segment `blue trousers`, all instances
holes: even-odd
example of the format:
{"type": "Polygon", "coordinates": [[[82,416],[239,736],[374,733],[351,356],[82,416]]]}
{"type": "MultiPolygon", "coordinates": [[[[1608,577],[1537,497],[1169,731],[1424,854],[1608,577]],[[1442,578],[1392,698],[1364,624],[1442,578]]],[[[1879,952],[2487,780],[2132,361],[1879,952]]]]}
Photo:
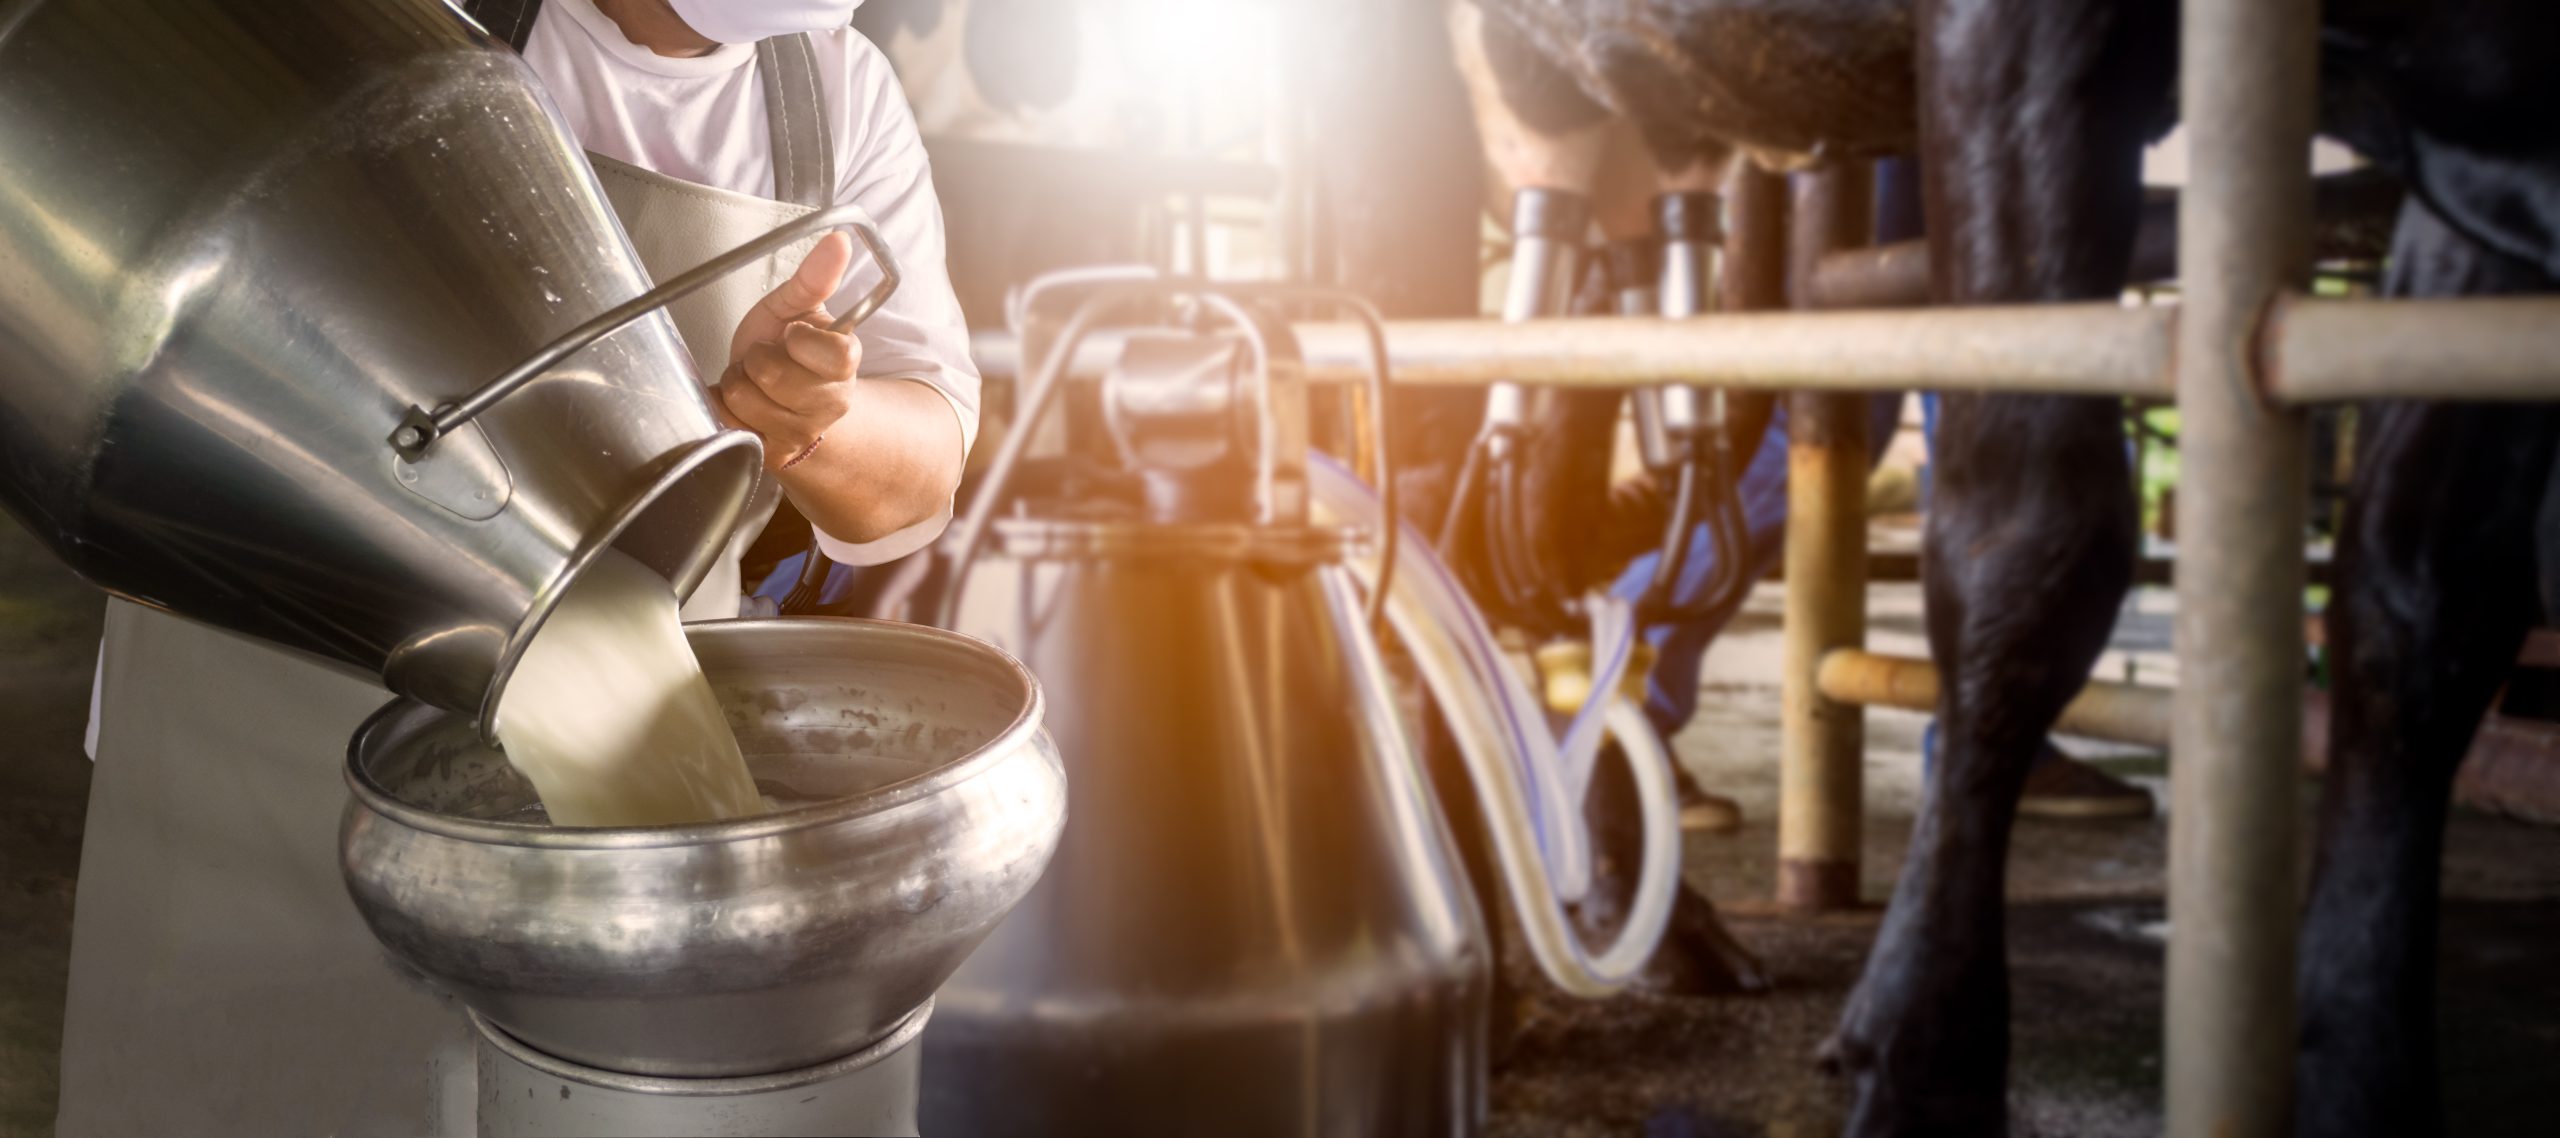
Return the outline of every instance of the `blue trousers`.
{"type": "MultiPolygon", "coordinates": [[[[792,555],[780,561],[768,576],[751,591],[751,595],[767,599],[778,605],[788,596],[797,583],[801,568],[807,557],[806,552],[792,555]]],[[[839,564],[831,566],[821,591],[820,603],[833,604],[841,602],[850,594],[858,572],[855,568],[839,564]]]]}
{"type": "MultiPolygon", "coordinates": [[[[1667,739],[1690,719],[1696,707],[1704,654],[1745,598],[1740,596],[1696,620],[1648,625],[1642,632],[1657,654],[1647,682],[1646,712],[1667,739]]],[[[1781,557],[1787,512],[1788,420],[1786,401],[1781,398],[1757,450],[1742,474],[1739,490],[1745,523],[1744,548],[1745,570],[1754,581],[1766,575],[1781,557]]],[[[1719,555],[1710,528],[1701,525],[1691,530],[1689,552],[1675,589],[1675,599],[1681,604],[1693,603],[1707,587],[1719,555]]],[[[1897,428],[1904,396],[1898,393],[1874,396],[1870,403],[1870,462],[1880,457],[1897,428]]],[[[1650,585],[1660,554],[1653,552],[1632,562],[1613,585],[1612,594],[1631,600],[1641,598],[1650,585]]],[[[1923,396],[1930,407],[1929,421],[1934,424],[1934,396],[1923,396]]]]}
{"type": "MultiPolygon", "coordinates": [[[[1741,603],[1741,597],[1698,620],[1649,626],[1643,632],[1657,654],[1648,683],[1647,714],[1667,739],[1694,715],[1704,653],[1741,603]]],[[[1745,570],[1754,581],[1766,575],[1781,556],[1787,508],[1787,402],[1781,398],[1758,450],[1746,467],[1739,490],[1745,517],[1745,570]]],[[[1910,158],[1888,158],[1875,164],[1875,236],[1880,243],[1914,239],[1924,234],[1919,166],[1910,158]]],[[[1684,604],[1699,596],[1713,572],[1716,554],[1710,531],[1703,525],[1691,533],[1691,547],[1674,595],[1684,604]]],[[[1898,425],[1902,394],[1873,396],[1869,434],[1871,463],[1880,457],[1898,425]]],[[[1613,586],[1613,594],[1633,600],[1647,591],[1659,554],[1633,562],[1613,586]]],[[[1933,442],[1937,419],[1937,396],[1922,394],[1925,430],[1933,442]]]]}

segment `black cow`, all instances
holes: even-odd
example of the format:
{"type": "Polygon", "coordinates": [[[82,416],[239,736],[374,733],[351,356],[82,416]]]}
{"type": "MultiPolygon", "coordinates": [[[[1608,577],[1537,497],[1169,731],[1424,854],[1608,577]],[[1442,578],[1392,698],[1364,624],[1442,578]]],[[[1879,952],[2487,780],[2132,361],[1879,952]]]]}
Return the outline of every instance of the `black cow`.
{"type": "MultiPolygon", "coordinates": [[[[1956,305],[2112,299],[2124,286],[2137,226],[2141,151],[2174,120],[2176,0],[1476,0],[1492,27],[1599,104],[1634,120],[1666,169],[1729,146],[1794,163],[1917,151],[1922,160],[1935,301],[1956,305]]],[[[2560,537],[2553,409],[2390,403],[2362,413],[2363,450],[2335,563],[2333,744],[2316,877],[2303,937],[2297,1119],[2304,1135],[2407,1135],[2438,1131],[2432,986],[2438,861],[2452,775],[2536,612],[2536,575],[2560,568],[2537,547],[2536,530],[2560,537]]],[[[2002,912],[2004,866],[2016,798],[2037,746],[2100,652],[2129,579],[2137,528],[2118,406],[2101,398],[1949,395],[1945,404],[1926,545],[1927,628],[1944,683],[1942,755],[1879,941],[1826,1055],[1855,1081],[1854,1135],[1997,1134],[2005,1131],[2008,998],[2002,912]]],[[[2553,292],[2560,247],[2560,6],[2537,0],[2329,0],[2324,17],[2323,127],[2410,184],[2385,283],[2391,296],[2553,292]]]]}

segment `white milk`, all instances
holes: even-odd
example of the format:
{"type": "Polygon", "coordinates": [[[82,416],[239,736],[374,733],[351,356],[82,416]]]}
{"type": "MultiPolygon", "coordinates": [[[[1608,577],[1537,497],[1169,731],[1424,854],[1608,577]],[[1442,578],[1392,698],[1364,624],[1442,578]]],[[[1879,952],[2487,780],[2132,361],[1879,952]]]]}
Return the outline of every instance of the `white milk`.
{"type": "Polygon", "coordinates": [[[533,638],[502,694],[494,727],[508,758],[533,784],[553,824],[564,826],[635,826],[697,822],[756,814],[765,810],[733,735],[681,629],[676,598],[665,579],[626,555],[607,550],[570,588],[533,638]]]}

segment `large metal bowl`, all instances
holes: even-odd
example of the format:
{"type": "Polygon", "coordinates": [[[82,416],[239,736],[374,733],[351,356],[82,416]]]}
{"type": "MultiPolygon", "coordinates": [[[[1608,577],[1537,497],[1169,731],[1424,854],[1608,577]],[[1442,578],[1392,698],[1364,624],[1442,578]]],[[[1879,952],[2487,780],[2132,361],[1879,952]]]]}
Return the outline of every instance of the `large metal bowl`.
{"type": "Polygon", "coordinates": [[[347,779],[354,794],[341,826],[342,869],[357,908],[390,953],[525,1043],[554,1056],[605,1070],[666,1077],[731,1077],[803,1068],[854,1052],[889,1033],[928,998],[1039,877],[1059,839],[1066,809],[1064,770],[1041,726],[1042,700],[1032,676],[1004,652],[954,633],[877,621],[730,621],[691,627],[688,635],[766,794],[811,804],[724,823],[650,828],[556,828],[526,820],[537,799],[499,754],[478,743],[473,719],[401,699],[374,715],[352,739],[347,779]]]}

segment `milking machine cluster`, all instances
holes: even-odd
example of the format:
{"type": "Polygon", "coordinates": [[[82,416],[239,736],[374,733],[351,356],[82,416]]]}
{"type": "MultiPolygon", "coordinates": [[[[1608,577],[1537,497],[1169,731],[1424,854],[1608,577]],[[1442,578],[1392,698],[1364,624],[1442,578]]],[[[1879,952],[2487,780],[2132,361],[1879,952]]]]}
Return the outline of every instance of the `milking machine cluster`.
{"type": "MultiPolygon", "coordinates": [[[[1643,465],[1669,492],[1668,511],[1654,571],[1637,613],[1647,624],[1697,619],[1729,603],[1749,582],[1742,572],[1745,533],[1727,397],[1722,390],[1667,384],[1633,392],[1633,416],[1643,465]],[[1693,548],[1691,530],[1703,520],[1710,535],[1713,575],[1683,603],[1680,584],[1693,548]]],[[[1536,561],[1524,467],[1530,426],[1528,394],[1517,384],[1496,384],[1489,392],[1483,424],[1460,472],[1437,543],[1486,601],[1507,617],[1541,628],[1573,627],[1581,605],[1570,588],[1545,579],[1536,561]]],[[[1656,198],[1652,234],[1606,244],[1595,271],[1604,274],[1615,315],[1691,318],[1715,309],[1715,259],[1722,239],[1717,194],[1673,191],[1656,198]]],[[[1515,197],[1511,267],[1501,316],[1511,322],[1565,315],[1584,276],[1584,246],[1590,227],[1587,200],[1571,191],[1524,187],[1515,197]]]]}
{"type": "MultiPolygon", "coordinates": [[[[1737,479],[1736,448],[1726,391],[1672,384],[1638,390],[1633,397],[1639,447],[1646,469],[1673,482],[1672,501],[1658,562],[1642,606],[1647,620],[1672,622],[1698,619],[1725,606],[1739,589],[1748,587],[1745,525],[1737,479]],[[1686,605],[1676,595],[1692,545],[1691,528],[1703,517],[1712,536],[1713,575],[1686,605]]],[[[1718,196],[1706,192],[1665,193],[1656,200],[1656,221],[1661,260],[1656,315],[1680,320],[1704,315],[1715,309],[1714,265],[1721,238],[1718,196]]]]}

